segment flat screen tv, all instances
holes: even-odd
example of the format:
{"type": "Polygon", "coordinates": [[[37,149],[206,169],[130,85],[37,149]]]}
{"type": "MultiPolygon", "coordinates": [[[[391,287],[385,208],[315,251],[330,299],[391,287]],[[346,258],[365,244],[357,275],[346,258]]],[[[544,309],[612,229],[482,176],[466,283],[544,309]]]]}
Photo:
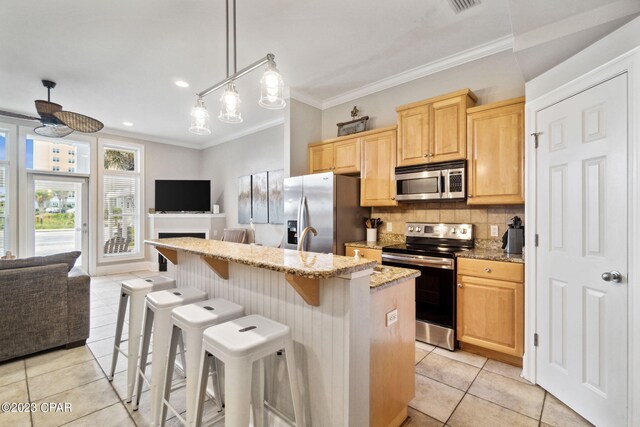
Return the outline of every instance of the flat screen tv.
{"type": "Polygon", "coordinates": [[[183,211],[196,212],[207,212],[211,210],[210,195],[210,180],[155,180],[155,208],[156,212],[179,212],[183,211]]]}

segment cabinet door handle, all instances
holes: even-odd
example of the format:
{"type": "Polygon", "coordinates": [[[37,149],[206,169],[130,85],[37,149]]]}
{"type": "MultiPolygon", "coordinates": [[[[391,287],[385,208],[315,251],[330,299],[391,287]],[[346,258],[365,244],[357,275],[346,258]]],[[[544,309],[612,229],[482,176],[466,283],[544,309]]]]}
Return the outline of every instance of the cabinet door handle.
{"type": "Polygon", "coordinates": [[[463,288],[463,287],[462,283],[458,283],[457,286],[459,288],[463,288]]]}
{"type": "Polygon", "coordinates": [[[423,153],[423,157],[426,157],[424,158],[428,157],[428,155],[426,152],[424,155],[423,153]]]}
{"type": "Polygon", "coordinates": [[[397,197],[393,196],[392,195],[391,200],[395,200],[396,198],[397,197]]]}
{"type": "Polygon", "coordinates": [[[491,273],[491,269],[487,267],[483,270],[487,273],[491,273]]]}
{"type": "Polygon", "coordinates": [[[472,194],[468,194],[467,198],[468,197],[469,198],[473,198],[473,195],[472,194]]]}

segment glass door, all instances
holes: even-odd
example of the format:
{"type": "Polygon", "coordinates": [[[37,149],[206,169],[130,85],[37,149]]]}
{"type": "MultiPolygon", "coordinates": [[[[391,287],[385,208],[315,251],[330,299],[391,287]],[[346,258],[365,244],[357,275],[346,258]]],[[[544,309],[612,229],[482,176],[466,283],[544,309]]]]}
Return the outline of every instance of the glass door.
{"type": "Polygon", "coordinates": [[[41,256],[70,251],[81,251],[82,255],[76,260],[76,265],[88,271],[89,258],[88,253],[88,186],[88,178],[84,177],[56,176],[56,174],[34,174],[29,174],[29,200],[33,200],[33,208],[29,212],[31,216],[28,221],[30,227],[29,234],[29,253],[35,256],[41,256]]]}

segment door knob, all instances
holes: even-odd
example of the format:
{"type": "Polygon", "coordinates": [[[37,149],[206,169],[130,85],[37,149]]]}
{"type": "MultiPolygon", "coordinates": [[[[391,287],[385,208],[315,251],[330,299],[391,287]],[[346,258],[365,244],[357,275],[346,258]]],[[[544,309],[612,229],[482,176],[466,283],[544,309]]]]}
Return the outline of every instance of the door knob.
{"type": "Polygon", "coordinates": [[[463,285],[460,283],[458,283],[457,286],[459,288],[463,288],[463,285]]]}
{"type": "Polygon", "coordinates": [[[620,272],[613,270],[611,271],[602,273],[601,277],[604,281],[608,282],[612,282],[619,283],[622,281],[622,276],[620,272]]]}

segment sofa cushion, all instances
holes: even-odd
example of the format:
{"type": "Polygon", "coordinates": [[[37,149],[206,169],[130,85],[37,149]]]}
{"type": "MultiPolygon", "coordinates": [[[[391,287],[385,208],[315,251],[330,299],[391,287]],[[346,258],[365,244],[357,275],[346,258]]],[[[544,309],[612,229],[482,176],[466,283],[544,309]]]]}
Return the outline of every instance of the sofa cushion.
{"type": "Polygon", "coordinates": [[[0,270],[13,269],[56,264],[65,263],[68,265],[68,272],[72,269],[77,259],[81,255],[81,251],[74,251],[70,252],[62,253],[46,256],[41,256],[9,260],[0,260],[0,270]]]}

